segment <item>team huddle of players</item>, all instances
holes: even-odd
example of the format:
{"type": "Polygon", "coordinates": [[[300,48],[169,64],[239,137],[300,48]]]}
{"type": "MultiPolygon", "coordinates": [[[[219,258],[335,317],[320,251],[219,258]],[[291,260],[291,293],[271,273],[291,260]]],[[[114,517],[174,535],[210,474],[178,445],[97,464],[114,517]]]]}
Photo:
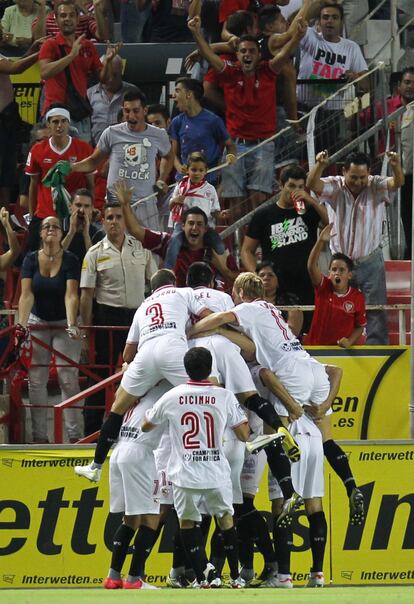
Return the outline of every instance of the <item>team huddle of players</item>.
{"type": "Polygon", "coordinates": [[[174,273],[167,269],[158,270],[151,279],[152,293],[136,311],[123,354],[127,365],[109,415],[102,427],[92,464],[76,467],[74,472],[96,482],[110,447],[117,442],[110,460],[110,511],[125,514],[114,536],[110,571],[103,585],[108,589],[139,589],[151,587],[145,581],[145,562],[172,507],[179,523],[174,542],[173,565],[166,583],[172,587],[206,588],[223,586],[221,572],[226,559],[230,570],[229,587],[240,588],[247,586],[289,588],[293,586],[290,564],[292,514],[304,504],[309,523],[309,536],[312,558],[308,587],[324,587],[323,564],[327,527],[322,505],[324,491],[323,462],[324,454],[343,481],[349,497],[351,524],[361,523],[364,517],[363,497],[356,485],[346,455],[330,436],[330,408],[339,388],[341,369],[320,364],[303,349],[276,307],[264,300],[263,281],[254,273],[240,273],[234,284],[232,297],[215,289],[213,275],[208,265],[198,261],[189,268],[186,288],[176,288],[174,273]],[[266,462],[269,466],[269,493],[274,521],[272,542],[265,519],[253,505],[266,462]],[[256,580],[253,565],[254,544],[263,556],[265,568],[256,580]],[[210,558],[206,557],[205,542],[211,517],[217,524],[210,543],[210,558]],[[121,572],[132,539],[133,551],[129,573],[123,581],[121,572]]]}

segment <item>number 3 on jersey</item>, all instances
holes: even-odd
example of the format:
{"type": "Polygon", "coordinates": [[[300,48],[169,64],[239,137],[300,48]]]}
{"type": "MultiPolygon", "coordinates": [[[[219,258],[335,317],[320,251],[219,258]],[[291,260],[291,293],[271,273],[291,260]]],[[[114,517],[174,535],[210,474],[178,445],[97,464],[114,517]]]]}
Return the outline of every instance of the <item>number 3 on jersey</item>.
{"type": "MultiPolygon", "coordinates": [[[[184,449],[200,449],[201,445],[200,441],[196,438],[200,431],[200,423],[199,416],[193,412],[186,412],[181,419],[181,426],[191,426],[182,436],[184,449]]],[[[205,423],[205,427],[207,443],[207,447],[210,449],[215,449],[214,418],[212,414],[206,411],[202,413],[205,423]]]]}
{"type": "Polygon", "coordinates": [[[160,303],[154,303],[148,307],[146,311],[146,315],[151,317],[151,324],[154,325],[162,325],[164,322],[164,316],[162,311],[162,307],[160,303]]]}

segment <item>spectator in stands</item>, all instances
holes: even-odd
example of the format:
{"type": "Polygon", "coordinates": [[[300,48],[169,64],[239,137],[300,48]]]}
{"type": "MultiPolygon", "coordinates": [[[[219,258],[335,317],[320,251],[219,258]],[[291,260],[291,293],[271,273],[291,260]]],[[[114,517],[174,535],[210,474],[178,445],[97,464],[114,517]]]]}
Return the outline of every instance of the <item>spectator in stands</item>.
{"type": "Polygon", "coordinates": [[[166,130],[170,127],[170,115],[168,110],[166,106],[162,104],[153,104],[148,106],[148,110],[146,119],[148,123],[159,128],[166,130]]]}
{"type": "MultiPolygon", "coordinates": [[[[308,174],[307,186],[318,195],[321,203],[327,206],[329,222],[333,224],[333,234],[330,241],[331,253],[343,253],[354,262],[353,284],[362,290],[367,304],[387,304],[384,260],[382,252],[382,234],[385,206],[392,201],[391,192],[395,191],[404,184],[404,176],[398,154],[391,152],[387,153],[393,176],[389,177],[373,176],[369,175],[370,159],[365,153],[353,152],[346,157],[342,176],[333,176],[321,178],[323,172],[329,164],[328,153],[324,151],[317,154],[315,165],[308,174]]],[[[386,313],[380,310],[368,312],[367,337],[367,345],[387,345],[388,339],[386,313]]]]}
{"type": "MultiPolygon", "coordinates": [[[[199,207],[193,207],[185,212],[182,217],[183,232],[185,240],[178,254],[174,270],[178,287],[186,286],[187,268],[194,262],[205,260],[205,256],[211,253],[212,257],[210,265],[214,266],[217,270],[228,282],[232,283],[238,274],[237,267],[233,258],[226,252],[221,255],[216,254],[205,245],[204,239],[207,229],[208,223],[206,214],[199,207]]],[[[136,218],[130,206],[131,197],[132,193],[124,181],[120,181],[113,186],[122,209],[128,231],[143,244],[144,248],[149,249],[164,259],[172,236],[164,232],[155,232],[143,227],[136,218]]]]}
{"type": "Polygon", "coordinates": [[[218,81],[223,88],[226,105],[226,125],[230,135],[237,145],[237,155],[250,151],[244,158],[223,171],[223,189],[222,196],[233,200],[232,204],[243,196],[247,189],[251,194],[251,201],[254,208],[258,205],[273,191],[273,162],[274,146],[273,142],[262,145],[251,151],[254,147],[276,133],[276,100],[275,89],[276,75],[281,66],[288,60],[290,52],[303,34],[306,27],[301,20],[298,20],[295,33],[289,41],[270,61],[260,63],[260,50],[257,40],[252,36],[242,36],[239,41],[237,52],[238,64],[232,64],[225,62],[214,53],[201,34],[200,21],[197,16],[188,23],[201,54],[219,74],[218,81]]]}
{"type": "MultiPolygon", "coordinates": [[[[60,159],[82,159],[89,156],[92,151],[92,147],[88,143],[69,136],[70,113],[63,107],[56,107],[49,110],[46,115],[46,121],[50,130],[50,137],[34,145],[28,156],[26,166],[26,174],[30,176],[29,199],[29,213],[32,217],[29,228],[28,250],[36,250],[39,246],[39,230],[41,221],[48,216],[55,215],[55,210],[50,188],[45,187],[42,182],[47,173],[60,159]]],[[[94,189],[94,176],[92,172],[86,175],[76,174],[71,174],[66,178],[65,186],[70,194],[79,188],[86,187],[92,194],[94,189]]]]}
{"type": "Polygon", "coordinates": [[[10,76],[16,74],[21,74],[38,60],[38,49],[43,40],[38,40],[30,47],[25,56],[20,59],[14,60],[10,60],[0,54],[0,197],[3,203],[9,203],[11,200],[11,190],[15,183],[16,174],[17,152],[17,132],[21,121],[18,106],[14,99],[14,91],[10,76]]]}
{"type": "Polygon", "coordinates": [[[289,0],[282,0],[275,2],[275,0],[220,0],[219,17],[219,21],[222,26],[222,39],[227,42],[233,35],[227,28],[227,20],[235,13],[241,11],[248,11],[254,13],[258,13],[262,6],[277,4],[282,6],[288,4],[289,0]]]}
{"type": "MultiPolygon", "coordinates": [[[[21,292],[18,311],[20,324],[24,327],[41,327],[41,330],[32,329],[33,352],[29,376],[29,398],[31,405],[45,406],[51,400],[48,396],[47,386],[52,349],[63,354],[75,363],[79,362],[81,348],[80,331],[77,325],[79,274],[78,261],[72,253],[63,249],[61,245],[62,235],[62,227],[57,217],[48,216],[41,223],[41,245],[38,251],[29,252],[24,259],[21,274],[21,292]],[[34,338],[42,341],[46,348],[36,342],[34,338]]],[[[78,368],[57,357],[57,374],[63,401],[79,393],[78,368]]],[[[32,438],[35,443],[47,443],[47,409],[43,407],[31,408],[32,425],[32,438]]],[[[65,411],[65,422],[70,442],[76,442],[82,435],[81,410],[72,408],[65,411]]]]}
{"type": "MultiPolygon", "coordinates": [[[[126,92],[136,86],[122,80],[122,59],[118,54],[112,61],[111,70],[105,82],[100,82],[91,87],[87,91],[87,96],[92,109],[91,121],[92,129],[92,143],[96,145],[103,131],[109,126],[118,123],[117,115],[122,108],[123,97],[126,92]]],[[[102,61],[104,64],[107,56],[103,56],[102,61]]]]}
{"type": "Polygon", "coordinates": [[[16,4],[12,6],[7,7],[1,20],[2,39],[2,43],[12,46],[17,46],[23,48],[28,48],[32,42],[32,24],[40,12],[39,5],[33,0],[15,0],[16,4]]]}
{"type": "Polygon", "coordinates": [[[102,229],[93,223],[93,216],[94,210],[92,193],[87,188],[80,188],[75,191],[72,196],[70,206],[70,218],[64,221],[63,227],[65,236],[62,242],[63,249],[68,249],[78,258],[80,270],[86,253],[90,247],[104,238],[105,234],[102,229]]]}
{"type": "Polygon", "coordinates": [[[95,74],[102,82],[106,82],[112,70],[112,62],[118,51],[119,45],[114,47],[108,46],[104,66],[100,61],[97,51],[93,43],[85,38],[83,34],[76,36],[76,29],[79,19],[77,6],[70,0],[58,0],[55,11],[59,34],[45,41],[39,54],[39,64],[41,77],[45,80],[44,89],[45,97],[41,112],[44,116],[51,104],[56,102],[66,104],[72,112],[73,125],[77,128],[80,137],[89,142],[91,137],[90,115],[91,111],[90,106],[86,98],[88,77],[95,74]]]}
{"type": "MultiPolygon", "coordinates": [[[[104,0],[94,0],[90,3],[86,2],[87,9],[83,7],[84,3],[79,0],[63,0],[63,3],[75,5],[79,18],[76,24],[75,33],[76,38],[83,35],[88,39],[95,39],[103,41],[108,39],[105,15],[104,0]],[[89,10],[92,6],[93,10],[89,10]]],[[[33,39],[37,39],[44,36],[55,36],[60,33],[60,29],[57,17],[57,10],[62,0],[53,0],[54,11],[48,12],[46,0],[37,0],[39,5],[39,18],[34,21],[32,27],[33,39]]]]}
{"type": "Polygon", "coordinates": [[[414,66],[406,68],[402,71],[399,89],[401,105],[406,106],[406,109],[402,117],[401,130],[402,159],[405,178],[405,182],[401,189],[401,216],[405,234],[406,246],[404,258],[408,260],[411,259],[412,235],[412,202],[413,180],[413,148],[414,126],[414,107],[412,103],[414,100],[414,66]],[[407,107],[410,102],[411,106],[407,107]]]}
{"type": "MultiPolygon", "coordinates": [[[[278,271],[272,261],[260,261],[256,267],[256,272],[263,281],[265,294],[264,299],[269,302],[277,306],[292,306],[300,304],[298,297],[294,294],[284,291],[280,286],[278,271]]],[[[282,316],[288,324],[294,335],[299,336],[302,330],[304,317],[302,311],[298,309],[287,310],[282,311],[282,316]]]]}
{"type": "MultiPolygon", "coordinates": [[[[226,159],[230,164],[236,162],[236,148],[227,131],[221,118],[201,106],[203,95],[203,84],[197,80],[185,77],[181,77],[176,80],[174,98],[180,114],[173,118],[169,130],[174,156],[174,165],[177,171],[177,180],[187,173],[187,160],[193,151],[201,152],[206,158],[209,168],[215,167],[220,161],[224,146],[227,152],[226,159]]],[[[214,172],[206,177],[210,183],[216,184],[218,173],[214,172]]]]}
{"type": "Polygon", "coordinates": [[[328,224],[322,231],[309,256],[308,263],[308,270],[312,283],[315,288],[315,309],[310,330],[306,340],[308,345],[337,345],[343,348],[349,348],[356,344],[361,336],[367,323],[364,294],[359,290],[350,286],[354,266],[352,260],[344,254],[337,253],[332,256],[329,266],[329,272],[327,276],[323,275],[318,266],[320,254],[325,244],[330,242],[331,236],[332,224],[328,224]]]}
{"type": "MultiPolygon", "coordinates": [[[[3,206],[0,210],[0,223],[4,230],[6,236],[9,249],[5,252],[0,254],[0,310],[4,309],[4,272],[11,267],[19,255],[21,249],[16,235],[11,226],[9,219],[9,213],[3,206]]],[[[7,315],[0,315],[0,330],[9,326],[8,318],[7,315]]],[[[0,357],[3,352],[9,339],[7,338],[0,338],[0,357]]]]}
{"type": "Polygon", "coordinates": [[[147,107],[145,95],[138,89],[126,92],[123,101],[124,123],[108,127],[103,133],[93,154],[82,161],[71,164],[72,170],[76,172],[89,172],[95,170],[104,159],[109,158],[109,169],[107,185],[107,196],[109,201],[116,201],[112,186],[120,179],[126,179],[133,190],[131,201],[136,202],[151,195],[151,198],[139,203],[135,209],[140,222],[149,228],[159,229],[159,219],[155,196],[153,192],[155,184],[158,192],[167,192],[167,180],[173,166],[173,156],[169,139],[166,132],[146,123],[147,107]],[[160,155],[159,174],[157,181],[157,160],[160,155]]]}
{"type": "MultiPolygon", "coordinates": [[[[272,261],[277,268],[284,290],[297,296],[300,304],[314,304],[313,289],[307,270],[307,262],[309,254],[317,238],[317,229],[319,224],[326,225],[328,221],[326,209],[305,191],[306,173],[304,169],[298,166],[288,166],[281,171],[280,177],[282,188],[280,196],[276,203],[268,207],[259,209],[253,216],[244,239],[241,252],[242,263],[246,270],[254,272],[256,268],[256,251],[259,245],[262,250],[262,258],[266,261],[272,261]],[[299,208],[300,214],[294,206],[301,202],[299,208]]],[[[309,326],[309,320],[305,320],[305,326],[309,326]]]]}
{"type": "MultiPolygon", "coordinates": [[[[309,28],[300,42],[300,48],[301,52],[298,79],[339,80],[351,82],[367,71],[367,65],[358,44],[352,41],[341,37],[343,26],[344,11],[341,5],[327,1],[322,3],[319,14],[319,24],[321,33],[316,32],[315,28],[309,28]]],[[[315,92],[304,86],[298,86],[298,100],[306,111],[337,90],[337,87],[330,88],[328,84],[322,88],[318,86],[315,92]]],[[[305,10],[305,18],[310,13],[305,10]]]]}
{"type": "MultiPolygon", "coordinates": [[[[122,211],[119,204],[105,206],[103,221],[105,237],[87,251],[82,267],[80,309],[83,325],[121,326],[130,327],[136,310],[145,298],[146,286],[151,276],[157,269],[150,252],[144,249],[140,242],[126,232],[122,211]],[[94,296],[96,304],[92,313],[94,296]]],[[[96,363],[116,367],[119,354],[123,351],[128,329],[124,331],[113,331],[112,348],[107,330],[97,330],[95,337],[96,363]]],[[[85,410],[85,435],[98,431],[102,424],[103,411],[85,410]]],[[[102,405],[101,392],[87,400],[88,405],[102,405]]],[[[110,376],[109,370],[95,369],[102,378],[110,376]]],[[[89,336],[84,341],[86,349],[89,343],[89,336]]]]}

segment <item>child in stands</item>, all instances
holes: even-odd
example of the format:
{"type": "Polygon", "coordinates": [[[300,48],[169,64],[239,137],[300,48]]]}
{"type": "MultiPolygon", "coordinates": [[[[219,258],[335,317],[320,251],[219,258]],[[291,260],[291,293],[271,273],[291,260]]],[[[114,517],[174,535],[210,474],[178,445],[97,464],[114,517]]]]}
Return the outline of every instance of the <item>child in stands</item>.
{"type": "Polygon", "coordinates": [[[316,243],[310,253],[307,266],[312,283],[315,288],[315,310],[306,344],[311,345],[337,345],[344,348],[349,348],[355,344],[362,335],[367,322],[365,308],[365,300],[364,295],[360,290],[350,286],[350,282],[352,278],[353,262],[349,257],[341,253],[337,253],[333,255],[330,262],[328,275],[324,276],[319,269],[318,262],[320,254],[325,242],[329,242],[331,235],[332,224],[328,224],[322,231],[316,243]]]}
{"type": "Polygon", "coordinates": [[[217,218],[225,218],[229,215],[227,210],[221,210],[216,190],[206,179],[208,165],[205,156],[199,152],[194,152],[189,155],[187,165],[189,174],[177,183],[170,200],[170,214],[169,227],[173,229],[173,236],[166,255],[164,264],[165,268],[174,268],[177,255],[183,243],[182,222],[182,215],[184,211],[193,207],[199,207],[204,211],[208,218],[209,227],[205,236],[205,244],[219,254],[223,254],[225,250],[224,243],[215,230],[215,222],[217,218]]]}

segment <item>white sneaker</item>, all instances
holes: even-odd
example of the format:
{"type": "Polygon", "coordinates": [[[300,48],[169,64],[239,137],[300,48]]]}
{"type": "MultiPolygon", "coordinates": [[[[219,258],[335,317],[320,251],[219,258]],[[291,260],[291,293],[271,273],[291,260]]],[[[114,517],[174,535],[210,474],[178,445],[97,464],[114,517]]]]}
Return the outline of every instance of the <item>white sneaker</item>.
{"type": "Polygon", "coordinates": [[[74,467],[74,470],[77,475],[82,476],[86,478],[92,482],[99,482],[101,477],[102,469],[100,468],[92,468],[92,464],[84,466],[78,465],[74,467]]]}
{"type": "Polygon", "coordinates": [[[307,587],[318,588],[323,588],[324,586],[324,576],[322,572],[311,572],[308,580],[307,587]]]}
{"type": "Polygon", "coordinates": [[[204,580],[199,583],[196,579],[191,583],[190,588],[197,589],[206,589],[210,588],[210,587],[209,583],[205,580],[204,580]]]}
{"type": "Polygon", "coordinates": [[[283,440],[284,435],[280,433],[273,433],[275,434],[264,435],[260,435],[253,440],[254,441],[249,441],[245,443],[246,448],[249,453],[254,454],[258,453],[272,443],[277,440],[283,440]]]}
{"type": "Polygon", "coordinates": [[[210,584],[210,588],[221,588],[222,586],[222,580],[218,577],[216,577],[216,578],[211,581],[210,580],[209,586],[210,584]]]}

